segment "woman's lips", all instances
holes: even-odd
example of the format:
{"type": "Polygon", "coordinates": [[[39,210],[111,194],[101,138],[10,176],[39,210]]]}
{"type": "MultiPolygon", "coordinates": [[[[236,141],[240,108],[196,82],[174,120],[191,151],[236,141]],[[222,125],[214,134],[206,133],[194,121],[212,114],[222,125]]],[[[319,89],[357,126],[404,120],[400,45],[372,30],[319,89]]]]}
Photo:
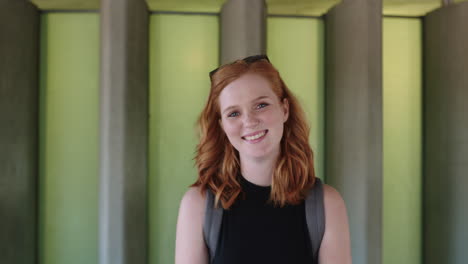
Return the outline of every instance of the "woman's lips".
{"type": "Polygon", "coordinates": [[[255,143],[261,141],[266,135],[268,131],[269,130],[262,130],[264,131],[260,131],[249,134],[242,137],[242,139],[243,139],[251,143],[255,143]]]}

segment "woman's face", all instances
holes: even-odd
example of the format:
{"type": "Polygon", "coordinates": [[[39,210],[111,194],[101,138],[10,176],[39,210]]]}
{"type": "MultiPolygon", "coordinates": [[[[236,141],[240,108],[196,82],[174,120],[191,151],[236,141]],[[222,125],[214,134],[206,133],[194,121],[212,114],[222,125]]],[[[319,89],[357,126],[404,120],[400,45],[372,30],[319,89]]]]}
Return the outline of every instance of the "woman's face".
{"type": "Polygon", "coordinates": [[[289,106],[286,98],[281,102],[271,88],[271,84],[266,79],[259,75],[253,74],[245,74],[228,85],[222,90],[219,99],[221,118],[220,123],[230,142],[239,153],[242,158],[261,158],[276,157],[279,153],[280,147],[280,143],[283,133],[283,126],[288,117],[289,106]]]}

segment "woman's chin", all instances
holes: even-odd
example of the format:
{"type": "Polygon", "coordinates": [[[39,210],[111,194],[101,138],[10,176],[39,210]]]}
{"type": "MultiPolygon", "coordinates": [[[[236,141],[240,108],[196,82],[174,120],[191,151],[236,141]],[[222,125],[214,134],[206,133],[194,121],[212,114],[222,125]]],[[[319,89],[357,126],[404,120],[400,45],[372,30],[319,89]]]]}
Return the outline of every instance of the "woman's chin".
{"type": "Polygon", "coordinates": [[[256,150],[243,151],[239,152],[239,153],[242,158],[251,159],[260,160],[272,157],[274,155],[275,155],[274,151],[273,151],[266,149],[258,149],[256,150]]]}

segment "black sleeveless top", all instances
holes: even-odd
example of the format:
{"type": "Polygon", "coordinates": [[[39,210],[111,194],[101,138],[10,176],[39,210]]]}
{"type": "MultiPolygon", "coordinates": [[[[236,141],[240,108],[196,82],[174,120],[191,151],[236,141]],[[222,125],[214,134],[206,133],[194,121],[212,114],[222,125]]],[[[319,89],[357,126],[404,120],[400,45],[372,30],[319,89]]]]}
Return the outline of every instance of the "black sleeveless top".
{"type": "Polygon", "coordinates": [[[258,186],[248,181],[240,175],[243,192],[229,210],[224,210],[218,244],[213,264],[257,264],[261,263],[278,264],[290,263],[301,264],[314,264],[308,232],[305,213],[304,202],[297,205],[290,205],[280,208],[268,202],[271,187],[258,186]]]}

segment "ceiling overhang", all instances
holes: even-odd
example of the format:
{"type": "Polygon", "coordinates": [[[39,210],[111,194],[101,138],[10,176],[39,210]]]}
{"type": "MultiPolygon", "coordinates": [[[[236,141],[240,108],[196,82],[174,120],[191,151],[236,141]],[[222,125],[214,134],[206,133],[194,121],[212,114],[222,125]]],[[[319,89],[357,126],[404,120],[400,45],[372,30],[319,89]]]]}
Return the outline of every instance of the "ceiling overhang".
{"type": "MultiPolygon", "coordinates": [[[[321,16],[327,13],[329,9],[343,1],[353,1],[351,0],[266,0],[269,15],[300,16],[321,16]]],[[[178,12],[201,13],[218,13],[226,0],[146,0],[150,11],[159,12],[157,11],[178,12]]],[[[442,6],[442,0],[383,0],[383,15],[388,16],[416,17],[420,17],[442,6]]],[[[100,0],[31,0],[40,10],[99,10],[100,6],[100,0]]],[[[468,0],[451,0],[455,3],[463,2],[468,0]]]]}
{"type": "MultiPolygon", "coordinates": [[[[442,0],[383,0],[383,14],[386,16],[391,16],[414,17],[419,17],[423,16],[432,11],[442,6],[442,0]]],[[[455,3],[463,2],[468,0],[451,0],[455,3]]]]}
{"type": "MultiPolygon", "coordinates": [[[[332,7],[341,2],[341,0],[266,0],[268,10],[268,14],[273,15],[308,16],[320,16],[324,14],[332,7]]],[[[160,11],[173,12],[206,13],[219,13],[221,8],[225,1],[226,0],[147,0],[148,7],[150,11],[156,12],[160,11]]],[[[31,0],[32,3],[42,10],[98,10],[100,7],[100,0],[31,0]]]]}

